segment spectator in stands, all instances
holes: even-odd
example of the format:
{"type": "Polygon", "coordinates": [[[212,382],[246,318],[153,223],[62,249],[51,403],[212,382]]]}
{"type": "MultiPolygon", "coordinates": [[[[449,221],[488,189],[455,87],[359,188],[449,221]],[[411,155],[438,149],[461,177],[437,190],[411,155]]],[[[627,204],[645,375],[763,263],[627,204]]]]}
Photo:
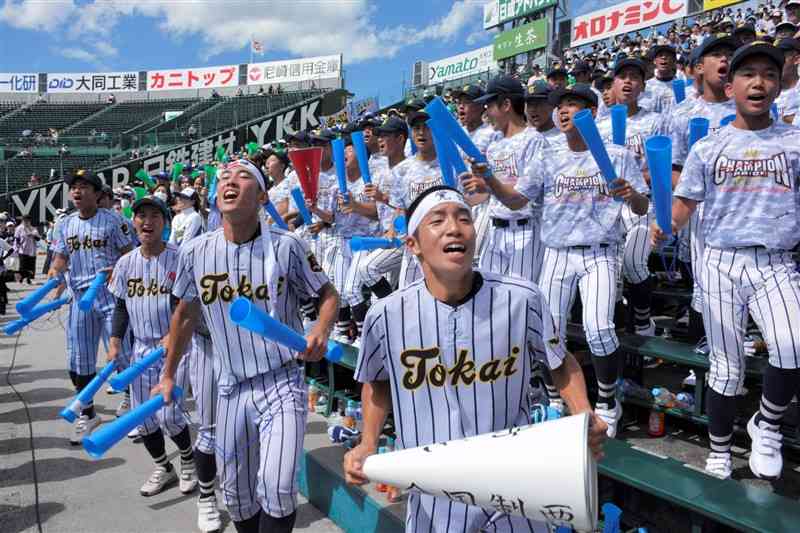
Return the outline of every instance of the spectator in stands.
{"type": "Polygon", "coordinates": [[[16,229],[14,233],[14,248],[19,258],[19,272],[21,280],[26,280],[29,286],[35,276],[36,258],[36,244],[41,238],[36,228],[32,226],[31,220],[30,216],[22,216],[22,222],[16,229]]]}
{"type": "Polygon", "coordinates": [[[201,172],[201,174],[197,177],[195,179],[192,186],[198,193],[202,190],[201,189],[205,187],[205,176],[203,172],[201,172]]]}
{"type": "Polygon", "coordinates": [[[746,24],[736,28],[733,33],[733,36],[737,38],[742,44],[749,44],[757,39],[757,35],[754,26],[746,24]]]}
{"type": "Polygon", "coordinates": [[[28,187],[35,187],[41,184],[41,180],[40,179],[36,174],[32,174],[29,179],[28,183],[28,187]]]}
{"type": "Polygon", "coordinates": [[[265,94],[263,87],[264,86],[260,86],[258,91],[257,94],[259,96],[264,96],[265,94]]]}
{"type": "Polygon", "coordinates": [[[115,97],[113,93],[110,93],[108,97],[107,98],[107,103],[110,104],[114,104],[115,102],[115,97]]]}
{"type": "Polygon", "coordinates": [[[189,140],[192,141],[196,138],[197,133],[197,129],[195,125],[196,124],[191,123],[187,130],[187,135],[189,140]]]}
{"type": "Polygon", "coordinates": [[[273,95],[274,94],[274,90],[273,85],[270,84],[268,88],[268,93],[269,95],[273,95]]]}
{"type": "Polygon", "coordinates": [[[776,26],[775,31],[775,40],[779,40],[792,37],[796,34],[798,29],[796,25],[788,21],[783,21],[776,26]]]}
{"type": "Polygon", "coordinates": [[[159,182],[155,188],[153,192],[153,196],[159,199],[164,202],[169,206],[173,205],[173,200],[171,191],[168,183],[159,182]]]}
{"type": "Polygon", "coordinates": [[[785,10],[786,18],[788,21],[796,25],[800,26],[800,0],[789,0],[786,4],[784,10],[785,10]]]}
{"type": "Polygon", "coordinates": [[[590,83],[591,71],[588,64],[582,61],[577,61],[572,69],[571,74],[575,80],[576,83],[582,83],[586,84],[590,83]]]}
{"type": "Polygon", "coordinates": [[[244,95],[243,91],[241,87],[238,87],[236,92],[236,96],[239,97],[244,96],[244,95]]]}
{"type": "Polygon", "coordinates": [[[559,66],[551,68],[547,75],[547,81],[552,89],[554,90],[562,88],[566,88],[567,84],[567,73],[564,69],[559,66]]]}
{"type": "Polygon", "coordinates": [[[220,94],[215,90],[217,89],[213,89],[212,88],[210,97],[214,99],[216,99],[220,98],[220,94]]]}

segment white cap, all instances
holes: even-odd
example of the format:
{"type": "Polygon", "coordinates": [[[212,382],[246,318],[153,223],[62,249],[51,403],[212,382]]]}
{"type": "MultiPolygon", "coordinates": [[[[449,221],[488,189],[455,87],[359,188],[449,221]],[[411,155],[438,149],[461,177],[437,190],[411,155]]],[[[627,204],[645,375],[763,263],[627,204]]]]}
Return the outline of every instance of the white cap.
{"type": "Polygon", "coordinates": [[[6,224],[6,227],[13,227],[15,225],[14,222],[10,221],[9,220],[6,224]]]}

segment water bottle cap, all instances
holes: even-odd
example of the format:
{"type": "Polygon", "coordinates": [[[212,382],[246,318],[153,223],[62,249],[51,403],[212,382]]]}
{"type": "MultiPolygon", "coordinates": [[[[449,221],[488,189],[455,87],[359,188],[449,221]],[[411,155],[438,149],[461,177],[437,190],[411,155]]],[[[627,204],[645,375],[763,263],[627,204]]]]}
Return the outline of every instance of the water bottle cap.
{"type": "Polygon", "coordinates": [[[347,403],[347,407],[350,408],[354,408],[356,407],[356,403],[355,400],[348,400],[347,403]]]}
{"type": "Polygon", "coordinates": [[[661,392],[661,389],[658,387],[656,387],[651,390],[653,396],[659,396],[661,392]]]}
{"type": "Polygon", "coordinates": [[[314,379],[310,379],[309,382],[309,386],[313,386],[316,385],[316,380],[314,379]]]}

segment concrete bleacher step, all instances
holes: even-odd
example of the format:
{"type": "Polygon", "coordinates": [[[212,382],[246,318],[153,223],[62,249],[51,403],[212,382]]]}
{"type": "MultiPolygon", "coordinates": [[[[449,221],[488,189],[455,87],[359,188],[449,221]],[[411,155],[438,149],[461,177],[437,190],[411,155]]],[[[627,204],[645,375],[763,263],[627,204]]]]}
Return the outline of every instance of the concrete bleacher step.
{"type": "Polygon", "coordinates": [[[93,114],[89,115],[78,121],[66,127],[61,133],[63,135],[69,135],[69,133],[77,127],[85,123],[97,118],[101,117],[106,114],[111,113],[114,109],[120,103],[114,103],[107,106],[93,114]]]}

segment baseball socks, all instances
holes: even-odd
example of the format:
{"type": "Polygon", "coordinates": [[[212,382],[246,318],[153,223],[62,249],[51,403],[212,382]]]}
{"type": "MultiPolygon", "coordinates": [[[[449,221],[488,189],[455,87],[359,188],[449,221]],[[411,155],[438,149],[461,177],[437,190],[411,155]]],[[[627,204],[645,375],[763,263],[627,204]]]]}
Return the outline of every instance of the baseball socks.
{"type": "MultiPolygon", "coordinates": [[[[96,415],[93,403],[91,400],[82,410],[81,415],[76,418],[73,424],[70,440],[71,445],[79,445],[84,437],[88,436],[100,423],[100,419],[96,415]]],[[[74,372],[69,371],[70,378],[78,394],[95,376],[95,374],[85,375],[80,375],[74,372]]]]}
{"type": "Polygon", "coordinates": [[[342,339],[349,339],[350,328],[351,324],[351,310],[349,306],[344,306],[339,309],[337,321],[335,327],[335,332],[336,336],[342,339]]]}
{"type": "Polygon", "coordinates": [[[644,336],[655,336],[655,324],[651,318],[651,311],[652,293],[653,287],[652,278],[649,278],[643,282],[636,284],[631,284],[629,291],[634,317],[634,329],[636,334],[644,336]]]}
{"type": "Polygon", "coordinates": [[[364,321],[368,310],[368,301],[363,301],[358,304],[351,307],[352,317],[356,325],[357,331],[357,337],[360,338],[362,334],[364,321]]]}
{"type": "Polygon", "coordinates": [[[564,415],[564,403],[557,388],[556,388],[549,370],[546,370],[542,373],[548,399],[549,406],[559,411],[560,415],[564,415]]]}
{"type": "Polygon", "coordinates": [[[608,355],[604,356],[592,355],[592,358],[598,385],[598,395],[596,404],[595,413],[608,425],[607,434],[610,439],[616,436],[618,423],[622,415],[622,409],[616,399],[616,391],[618,372],[618,350],[608,355]]]}
{"type": "Polygon", "coordinates": [[[800,385],[800,369],[780,369],[769,364],[764,372],[763,383],[763,391],[758,412],[753,415],[747,425],[747,431],[752,440],[749,462],[751,471],[759,478],[776,479],[780,477],[782,466],[781,445],[782,447],[781,421],[795,393],[800,385]]]}
{"type": "Polygon", "coordinates": [[[194,457],[189,427],[185,426],[177,435],[171,436],[171,440],[175,443],[179,450],[181,467],[179,488],[182,493],[187,494],[193,492],[197,486],[197,480],[194,457]]]}
{"type": "Polygon", "coordinates": [[[389,296],[393,291],[392,287],[388,280],[383,276],[377,283],[369,287],[370,291],[374,294],[379,298],[383,298],[389,296]]]}
{"type": "Polygon", "coordinates": [[[731,450],[736,404],[736,396],[725,396],[709,388],[707,394],[707,401],[709,424],[710,453],[707,459],[705,470],[712,474],[725,479],[730,477],[732,472],[731,450]]]}

